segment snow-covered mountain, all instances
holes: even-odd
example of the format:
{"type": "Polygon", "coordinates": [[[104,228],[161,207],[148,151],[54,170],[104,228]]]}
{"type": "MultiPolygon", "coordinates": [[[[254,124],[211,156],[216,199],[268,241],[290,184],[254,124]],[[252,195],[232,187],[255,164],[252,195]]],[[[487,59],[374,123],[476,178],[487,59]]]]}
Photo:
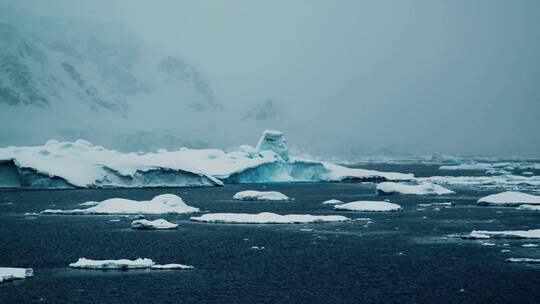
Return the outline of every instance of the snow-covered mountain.
{"type": "Polygon", "coordinates": [[[3,7],[0,11],[0,146],[11,144],[27,144],[42,142],[48,138],[75,139],[82,137],[119,148],[131,149],[161,147],[171,144],[176,148],[182,145],[199,147],[207,144],[196,140],[201,130],[212,130],[217,124],[217,119],[224,107],[201,68],[183,58],[160,53],[150,49],[136,37],[117,25],[53,19],[28,15],[3,7]]]}

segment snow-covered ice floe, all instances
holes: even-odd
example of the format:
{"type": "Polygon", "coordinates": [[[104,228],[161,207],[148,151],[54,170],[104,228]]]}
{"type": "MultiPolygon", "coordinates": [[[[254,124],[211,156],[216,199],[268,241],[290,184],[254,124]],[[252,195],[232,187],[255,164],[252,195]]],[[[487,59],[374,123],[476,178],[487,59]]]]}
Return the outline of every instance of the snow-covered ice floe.
{"type": "Polygon", "coordinates": [[[540,239],[540,229],[532,229],[532,230],[496,231],[474,230],[469,234],[462,236],[462,238],[469,239],[478,239],[501,238],[513,238],[536,239],[540,239]]]}
{"type": "Polygon", "coordinates": [[[518,207],[517,208],[518,210],[535,211],[540,211],[540,205],[530,205],[524,204],[526,205],[521,205],[518,207]]]}
{"type": "Polygon", "coordinates": [[[426,207],[439,206],[446,207],[455,206],[455,202],[441,202],[437,203],[423,203],[417,204],[417,206],[422,207],[426,207]]]}
{"type": "Polygon", "coordinates": [[[357,201],[334,206],[334,210],[356,211],[371,212],[382,212],[401,211],[402,209],[400,205],[393,203],[382,201],[357,201]]]}
{"type": "Polygon", "coordinates": [[[442,186],[435,184],[427,182],[415,185],[409,184],[390,182],[384,182],[378,184],[376,188],[377,193],[383,195],[399,194],[412,195],[441,195],[450,194],[454,193],[454,191],[447,189],[442,186]]]}
{"type": "Polygon", "coordinates": [[[124,259],[112,260],[95,260],[83,258],[79,258],[77,262],[69,264],[69,267],[75,268],[88,269],[100,269],[104,270],[109,269],[189,269],[194,267],[180,264],[171,264],[159,265],[150,259],[146,258],[139,258],[135,260],[124,259]]]}
{"type": "Polygon", "coordinates": [[[512,162],[481,162],[469,161],[460,164],[454,165],[444,165],[439,167],[439,170],[450,170],[454,171],[459,170],[476,170],[490,172],[488,171],[497,172],[507,172],[517,170],[540,170],[540,163],[534,163],[512,162]]]}
{"type": "Polygon", "coordinates": [[[329,205],[333,205],[342,204],[345,202],[335,199],[329,199],[331,200],[327,200],[322,203],[322,204],[329,205]]]}
{"type": "Polygon", "coordinates": [[[540,205],[540,196],[533,195],[524,193],[511,191],[501,192],[503,193],[494,194],[480,198],[477,202],[478,205],[487,205],[510,206],[517,206],[525,204],[528,205],[540,205]]]}
{"type": "Polygon", "coordinates": [[[28,277],[32,277],[33,275],[33,269],[31,268],[20,268],[4,267],[0,267],[0,283],[17,279],[24,279],[28,277]]]}
{"type": "Polygon", "coordinates": [[[131,226],[132,229],[147,230],[165,230],[176,229],[178,226],[178,224],[171,223],[164,219],[159,219],[151,221],[144,219],[139,219],[141,220],[136,220],[132,221],[131,226]]]}
{"type": "Polygon", "coordinates": [[[540,259],[532,258],[509,258],[505,260],[506,262],[515,263],[540,263],[540,259]]]}
{"type": "Polygon", "coordinates": [[[193,221],[212,223],[250,224],[290,224],[309,223],[332,222],[339,222],[350,221],[351,219],[347,217],[338,215],[320,215],[298,214],[281,215],[267,212],[255,214],[235,213],[212,213],[204,214],[199,217],[191,217],[192,222],[193,221]]]}
{"type": "Polygon", "coordinates": [[[198,208],[193,207],[186,205],[180,197],[172,194],[163,194],[155,197],[149,201],[138,201],[120,198],[114,198],[103,201],[92,207],[85,209],[62,210],[58,209],[47,209],[41,212],[44,214],[63,214],[72,215],[95,214],[180,214],[198,212],[198,208]]]}
{"type": "Polygon", "coordinates": [[[227,183],[301,182],[316,182],[408,180],[415,178],[413,174],[392,173],[345,167],[327,162],[298,158],[289,155],[285,138],[280,131],[265,131],[256,148],[243,144],[235,151],[227,153],[217,149],[180,149],[176,151],[161,151],[157,153],[123,153],[93,145],[87,141],[61,142],[52,139],[42,146],[12,147],[0,148],[0,188],[78,188],[125,187],[171,187],[194,186],[218,186],[227,183]]]}
{"type": "Polygon", "coordinates": [[[275,191],[263,191],[247,190],[236,193],[232,198],[236,200],[249,201],[288,201],[292,199],[282,193],[275,191]]]}
{"type": "Polygon", "coordinates": [[[498,176],[438,176],[415,178],[416,181],[420,183],[424,182],[428,182],[455,187],[482,189],[504,188],[502,189],[513,190],[519,189],[522,190],[536,190],[540,188],[540,176],[528,176],[530,177],[515,175],[502,175],[498,176]]]}

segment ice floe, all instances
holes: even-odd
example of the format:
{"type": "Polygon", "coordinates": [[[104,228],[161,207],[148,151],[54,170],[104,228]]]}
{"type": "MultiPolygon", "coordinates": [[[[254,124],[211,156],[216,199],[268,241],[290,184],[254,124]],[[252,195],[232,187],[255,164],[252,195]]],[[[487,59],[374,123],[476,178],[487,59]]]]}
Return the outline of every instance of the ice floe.
{"type": "Polygon", "coordinates": [[[286,224],[309,223],[332,222],[339,222],[350,221],[351,219],[347,217],[338,215],[320,215],[298,214],[292,214],[282,215],[266,212],[256,214],[236,213],[212,213],[204,214],[199,217],[191,217],[192,221],[215,223],[249,224],[286,224]]]}
{"type": "Polygon", "coordinates": [[[322,204],[329,205],[343,204],[345,202],[335,199],[329,199],[331,200],[327,200],[322,203],[322,204]]]}
{"type": "Polygon", "coordinates": [[[356,211],[371,212],[381,212],[398,211],[402,210],[401,206],[397,204],[383,201],[357,201],[334,206],[334,210],[356,211]]]}
{"type": "Polygon", "coordinates": [[[163,194],[155,197],[149,201],[138,201],[120,198],[114,198],[103,201],[92,207],[85,209],[62,210],[58,209],[47,209],[41,212],[44,214],[65,214],[69,215],[92,214],[178,214],[198,212],[198,208],[192,207],[185,204],[181,198],[173,194],[163,194]]]}
{"type": "Polygon", "coordinates": [[[503,188],[509,190],[528,190],[526,189],[534,190],[540,188],[540,176],[534,176],[504,175],[498,176],[438,176],[415,178],[416,181],[420,183],[424,182],[428,182],[455,187],[482,189],[486,189],[503,188]]]}
{"type": "Polygon", "coordinates": [[[501,238],[523,238],[536,239],[540,239],[540,229],[534,229],[530,230],[518,230],[498,231],[474,230],[469,234],[462,236],[462,238],[469,239],[478,239],[501,238]]]}
{"type": "Polygon", "coordinates": [[[540,205],[530,205],[524,204],[526,205],[521,205],[517,207],[518,210],[535,211],[540,211],[540,205]]]}
{"type": "Polygon", "coordinates": [[[418,195],[441,195],[450,194],[454,193],[454,191],[447,189],[442,186],[435,184],[427,182],[415,185],[401,183],[389,182],[382,182],[377,185],[376,190],[378,194],[387,195],[395,194],[418,195]]]}
{"type": "Polygon", "coordinates": [[[194,267],[180,264],[171,264],[159,265],[150,259],[146,258],[139,258],[135,260],[124,259],[112,260],[95,260],[83,258],[79,258],[77,262],[69,264],[69,267],[75,268],[88,269],[100,269],[104,270],[109,269],[189,269],[194,267]]]}
{"type": "Polygon", "coordinates": [[[236,200],[249,201],[287,201],[292,199],[282,193],[275,191],[263,191],[247,190],[236,193],[232,198],[236,200]]]}
{"type": "Polygon", "coordinates": [[[477,202],[478,205],[488,205],[511,206],[516,206],[524,204],[531,205],[540,205],[540,196],[533,195],[524,193],[511,191],[501,192],[503,193],[494,194],[480,198],[477,202]]]}
{"type": "Polygon", "coordinates": [[[539,246],[538,244],[528,243],[526,244],[521,245],[521,247],[530,248],[538,247],[539,246]]]}
{"type": "Polygon", "coordinates": [[[532,258],[509,258],[505,260],[506,262],[515,263],[540,263],[540,259],[532,258]]]}
{"type": "Polygon", "coordinates": [[[131,226],[132,229],[147,230],[165,230],[176,229],[178,226],[178,224],[171,223],[164,219],[159,219],[151,221],[144,219],[139,219],[141,220],[136,220],[132,221],[131,226]]]}
{"type": "Polygon", "coordinates": [[[31,268],[20,268],[4,267],[0,267],[0,283],[17,279],[24,279],[28,277],[32,277],[34,275],[33,273],[33,269],[31,268]]]}

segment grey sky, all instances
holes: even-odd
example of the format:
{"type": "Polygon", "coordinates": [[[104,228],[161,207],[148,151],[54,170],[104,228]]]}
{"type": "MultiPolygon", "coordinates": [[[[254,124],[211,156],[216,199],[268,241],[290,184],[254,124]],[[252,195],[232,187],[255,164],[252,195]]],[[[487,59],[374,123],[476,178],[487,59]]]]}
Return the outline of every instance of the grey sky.
{"type": "MultiPolygon", "coordinates": [[[[44,16],[120,23],[152,47],[185,57],[202,68],[228,112],[245,112],[269,99],[275,100],[285,108],[281,111],[292,123],[284,125],[268,124],[260,127],[284,130],[290,142],[320,150],[324,153],[377,153],[388,150],[398,153],[432,153],[510,155],[540,155],[540,0],[413,1],[127,1],[4,1],[0,3],[44,16]]],[[[236,115],[227,122],[227,132],[240,134],[239,139],[250,138],[261,130],[245,130],[236,115]]]]}

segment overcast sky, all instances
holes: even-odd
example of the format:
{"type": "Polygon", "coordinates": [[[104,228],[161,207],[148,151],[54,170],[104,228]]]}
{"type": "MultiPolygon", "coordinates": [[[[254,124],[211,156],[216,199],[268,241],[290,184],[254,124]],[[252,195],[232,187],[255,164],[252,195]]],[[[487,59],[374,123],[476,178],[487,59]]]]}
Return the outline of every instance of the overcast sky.
{"type": "MultiPolygon", "coordinates": [[[[291,133],[297,143],[303,137],[327,142],[329,146],[375,151],[389,149],[401,153],[432,153],[511,155],[540,155],[540,0],[508,0],[339,1],[110,1],[0,0],[3,4],[46,16],[120,23],[153,47],[181,55],[198,64],[205,72],[220,99],[228,109],[248,108],[271,97],[286,105],[288,117],[296,122],[302,132],[291,133]]],[[[271,125],[267,128],[280,129],[279,125],[271,125]]],[[[244,132],[240,126],[235,130],[230,132],[244,132]]]]}

